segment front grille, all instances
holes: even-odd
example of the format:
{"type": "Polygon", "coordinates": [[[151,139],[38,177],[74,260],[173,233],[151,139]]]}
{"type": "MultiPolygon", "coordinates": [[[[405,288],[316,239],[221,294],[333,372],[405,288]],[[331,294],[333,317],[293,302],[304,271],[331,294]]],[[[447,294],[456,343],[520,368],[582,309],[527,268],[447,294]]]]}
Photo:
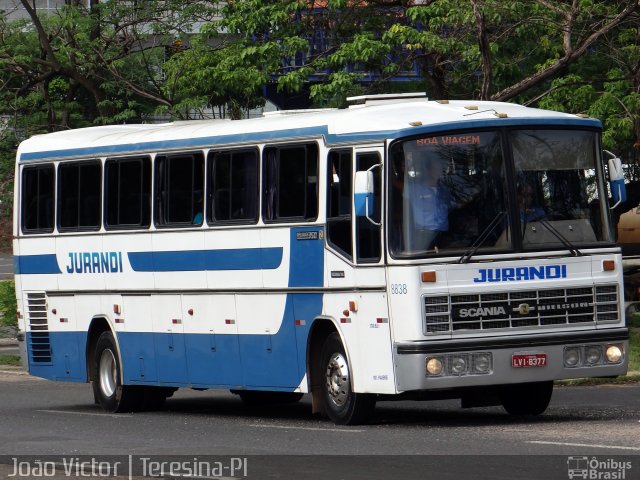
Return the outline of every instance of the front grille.
{"type": "Polygon", "coordinates": [[[30,358],[31,362],[37,364],[50,363],[52,359],[51,342],[48,327],[46,297],[44,293],[27,293],[27,312],[31,338],[30,351],[30,358]]]}
{"type": "Polygon", "coordinates": [[[424,296],[424,334],[433,334],[466,331],[478,331],[502,329],[528,328],[618,322],[620,318],[618,289],[616,285],[606,285],[593,287],[561,288],[507,292],[429,296],[424,296]]]}

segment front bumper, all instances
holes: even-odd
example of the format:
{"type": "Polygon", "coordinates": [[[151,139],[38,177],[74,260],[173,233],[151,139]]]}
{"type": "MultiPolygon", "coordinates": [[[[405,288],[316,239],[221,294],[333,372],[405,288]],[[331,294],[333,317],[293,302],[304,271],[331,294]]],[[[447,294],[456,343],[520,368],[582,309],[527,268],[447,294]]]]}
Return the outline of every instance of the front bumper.
{"type": "Polygon", "coordinates": [[[584,332],[569,332],[476,339],[455,339],[409,343],[397,343],[394,347],[394,358],[396,369],[396,389],[400,392],[511,384],[575,378],[603,377],[623,375],[627,372],[628,358],[628,330],[625,328],[584,332]],[[493,358],[489,373],[473,374],[467,372],[461,375],[445,374],[438,376],[431,376],[426,373],[425,365],[428,359],[434,357],[447,358],[452,356],[479,353],[489,352],[493,358]],[[621,345],[624,355],[620,363],[606,363],[573,367],[565,367],[564,356],[565,349],[569,347],[580,347],[588,345],[621,345]],[[512,367],[512,356],[523,354],[546,354],[546,365],[537,367],[512,367]]]}

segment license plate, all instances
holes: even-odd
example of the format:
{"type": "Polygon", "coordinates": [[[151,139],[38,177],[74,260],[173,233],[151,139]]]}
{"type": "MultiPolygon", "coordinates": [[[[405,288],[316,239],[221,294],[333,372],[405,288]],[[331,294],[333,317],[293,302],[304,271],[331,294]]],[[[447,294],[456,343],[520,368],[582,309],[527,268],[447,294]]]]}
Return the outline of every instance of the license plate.
{"type": "Polygon", "coordinates": [[[512,367],[517,368],[540,367],[546,366],[547,362],[547,355],[543,353],[534,353],[530,354],[512,354],[512,367]]]}

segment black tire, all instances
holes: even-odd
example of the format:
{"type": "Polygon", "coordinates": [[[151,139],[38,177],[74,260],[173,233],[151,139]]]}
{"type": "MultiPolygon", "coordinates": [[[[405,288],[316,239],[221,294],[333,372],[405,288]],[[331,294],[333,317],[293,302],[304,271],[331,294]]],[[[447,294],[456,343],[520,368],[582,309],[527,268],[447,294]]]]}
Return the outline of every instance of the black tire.
{"type": "Polygon", "coordinates": [[[116,413],[121,412],[128,412],[138,410],[142,407],[145,397],[145,387],[121,385],[121,367],[118,353],[114,338],[111,332],[103,332],[98,339],[93,357],[93,365],[95,373],[92,384],[94,396],[105,411],[116,413]]]}
{"type": "Polygon", "coordinates": [[[500,395],[501,402],[505,410],[511,415],[519,416],[526,415],[538,415],[543,413],[548,407],[553,391],[553,381],[541,382],[521,384],[517,384],[504,387],[500,395]]]}
{"type": "Polygon", "coordinates": [[[281,392],[265,391],[243,390],[231,390],[231,392],[238,395],[243,402],[252,405],[269,405],[278,404],[295,403],[301,400],[303,396],[303,393],[295,392],[281,392]]]}
{"type": "Polygon", "coordinates": [[[352,386],[352,378],[349,365],[344,347],[338,334],[334,332],[328,336],[323,345],[320,358],[321,383],[321,389],[327,416],[335,423],[339,425],[354,425],[364,422],[372,412],[375,406],[375,397],[370,394],[354,393],[352,386]]]}

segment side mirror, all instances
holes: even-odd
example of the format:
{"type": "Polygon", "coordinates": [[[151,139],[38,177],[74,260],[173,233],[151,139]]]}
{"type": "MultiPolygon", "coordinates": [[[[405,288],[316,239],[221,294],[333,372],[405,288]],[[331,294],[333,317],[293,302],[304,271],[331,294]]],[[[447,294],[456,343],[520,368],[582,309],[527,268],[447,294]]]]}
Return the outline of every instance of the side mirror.
{"type": "Polygon", "coordinates": [[[373,213],[374,182],[373,177],[373,172],[369,170],[365,171],[357,171],[355,174],[355,184],[354,189],[355,193],[354,197],[355,205],[355,215],[359,217],[370,217],[373,213]]]}
{"type": "Polygon", "coordinates": [[[603,152],[613,157],[608,160],[608,166],[610,187],[615,204],[610,208],[612,209],[616,207],[621,203],[627,201],[627,194],[626,187],[624,183],[624,174],[621,159],[617,157],[612,153],[606,150],[603,152]]]}
{"type": "Polygon", "coordinates": [[[356,217],[364,217],[374,225],[378,226],[382,225],[372,219],[374,213],[374,182],[373,169],[380,168],[383,164],[377,164],[365,171],[355,171],[354,199],[355,213],[356,217]]]}

